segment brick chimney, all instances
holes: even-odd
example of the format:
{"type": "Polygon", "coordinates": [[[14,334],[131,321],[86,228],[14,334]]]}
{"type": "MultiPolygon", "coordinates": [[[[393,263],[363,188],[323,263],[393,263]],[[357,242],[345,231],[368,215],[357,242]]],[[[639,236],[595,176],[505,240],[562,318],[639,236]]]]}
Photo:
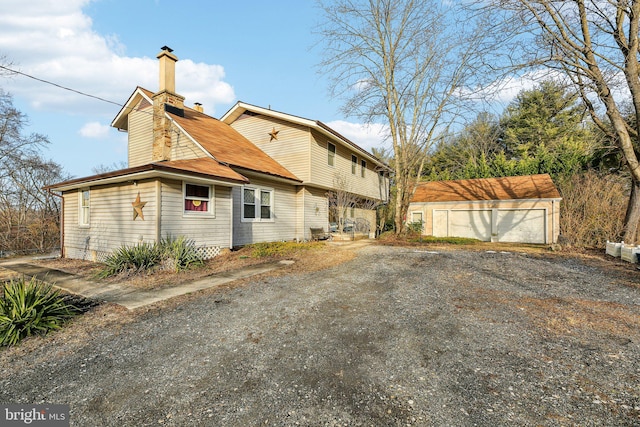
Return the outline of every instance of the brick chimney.
{"type": "Polygon", "coordinates": [[[163,46],[161,51],[157,56],[159,63],[159,91],[153,95],[153,138],[152,161],[170,160],[171,154],[171,121],[165,116],[165,111],[170,111],[175,114],[179,114],[184,111],[184,97],[175,93],[175,65],[178,60],[169,47],[163,46]]]}
{"type": "Polygon", "coordinates": [[[203,113],[204,111],[204,109],[201,103],[197,102],[195,103],[194,104],[194,110],[199,111],[197,112],[203,113]]]}

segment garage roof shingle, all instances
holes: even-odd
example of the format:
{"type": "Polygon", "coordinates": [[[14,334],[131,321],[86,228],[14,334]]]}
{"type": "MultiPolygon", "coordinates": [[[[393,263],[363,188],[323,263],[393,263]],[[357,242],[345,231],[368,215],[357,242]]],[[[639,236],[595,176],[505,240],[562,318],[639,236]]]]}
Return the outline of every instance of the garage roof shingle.
{"type": "Polygon", "coordinates": [[[438,202],[461,201],[508,200],[531,199],[560,199],[561,197],[551,178],[547,173],[537,175],[494,178],[425,182],[418,185],[410,202],[438,202]]]}

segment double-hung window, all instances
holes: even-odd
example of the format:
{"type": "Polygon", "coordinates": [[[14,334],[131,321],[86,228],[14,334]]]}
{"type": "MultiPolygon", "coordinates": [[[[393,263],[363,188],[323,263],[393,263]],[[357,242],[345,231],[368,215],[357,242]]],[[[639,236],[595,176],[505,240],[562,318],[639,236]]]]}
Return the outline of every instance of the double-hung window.
{"type": "Polygon", "coordinates": [[[351,165],[351,172],[354,176],[356,174],[357,166],[358,161],[357,156],[353,155],[351,157],[352,162],[351,165]]]}
{"type": "Polygon", "coordinates": [[[333,166],[335,165],[336,147],[335,145],[331,143],[327,143],[327,148],[328,156],[327,160],[329,166],[333,166]]]}
{"type": "Polygon", "coordinates": [[[213,214],[213,205],[212,201],[213,197],[213,191],[211,186],[207,185],[201,185],[184,183],[184,214],[199,214],[203,213],[208,214],[213,214]]]}
{"type": "Polygon", "coordinates": [[[361,177],[365,178],[365,174],[367,165],[366,160],[361,160],[361,177]]]}
{"type": "Polygon", "coordinates": [[[243,198],[242,215],[243,221],[273,221],[273,189],[255,188],[245,187],[243,190],[243,198]]]}
{"type": "Polygon", "coordinates": [[[79,225],[82,227],[90,227],[90,189],[81,189],[79,192],[80,197],[79,200],[79,225]]]}

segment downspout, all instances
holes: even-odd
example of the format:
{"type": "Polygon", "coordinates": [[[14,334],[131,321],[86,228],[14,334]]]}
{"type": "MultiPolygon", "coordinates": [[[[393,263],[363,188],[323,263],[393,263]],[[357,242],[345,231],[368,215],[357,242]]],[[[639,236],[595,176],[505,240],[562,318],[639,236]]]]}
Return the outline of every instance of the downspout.
{"type": "Polygon", "coordinates": [[[64,246],[64,198],[61,194],[53,193],[49,187],[47,190],[49,194],[59,197],[61,200],[60,226],[60,256],[61,258],[65,258],[64,246]]]}

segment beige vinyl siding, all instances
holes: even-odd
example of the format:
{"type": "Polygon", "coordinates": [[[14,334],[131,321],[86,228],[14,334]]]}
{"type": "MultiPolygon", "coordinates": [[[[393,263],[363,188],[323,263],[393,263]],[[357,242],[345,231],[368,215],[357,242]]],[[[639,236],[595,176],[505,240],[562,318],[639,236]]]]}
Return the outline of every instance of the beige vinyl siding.
{"type": "Polygon", "coordinates": [[[251,187],[257,187],[267,189],[273,189],[273,221],[255,222],[242,222],[242,187],[233,187],[233,197],[234,221],[233,228],[233,246],[241,246],[253,243],[292,240],[296,239],[297,214],[296,209],[297,204],[296,199],[297,190],[295,186],[283,184],[259,178],[249,177],[251,181],[251,187]]]}
{"type": "Polygon", "coordinates": [[[303,224],[304,239],[311,239],[310,228],[323,228],[325,232],[329,232],[329,223],[328,219],[329,215],[328,208],[328,202],[326,194],[326,191],[314,188],[305,188],[304,193],[304,226],[303,224]]]}
{"type": "Polygon", "coordinates": [[[63,250],[65,257],[78,259],[91,259],[89,251],[89,241],[85,239],[90,236],[90,228],[79,228],[79,192],[76,190],[63,193],[64,205],[64,214],[63,218],[64,228],[64,233],[63,250]]]}
{"type": "Polygon", "coordinates": [[[144,99],[138,103],[136,107],[128,116],[128,167],[134,167],[150,163],[152,159],[153,127],[152,106],[144,99]]]}
{"type": "Polygon", "coordinates": [[[300,179],[304,181],[309,180],[310,173],[309,164],[310,158],[309,153],[310,137],[309,128],[265,116],[246,116],[233,122],[231,126],[246,138],[253,143],[300,179]],[[278,131],[277,138],[272,140],[269,134],[274,129],[278,131]]]}
{"type": "Polygon", "coordinates": [[[297,187],[296,200],[296,240],[304,240],[306,235],[305,232],[305,214],[304,203],[308,193],[306,188],[302,186],[297,187]]]}
{"type": "Polygon", "coordinates": [[[365,158],[359,153],[317,132],[312,131],[311,158],[311,175],[309,184],[330,188],[336,187],[337,177],[341,177],[345,184],[345,188],[339,189],[364,197],[374,199],[381,199],[381,187],[378,173],[373,162],[365,158]],[[327,148],[329,142],[336,146],[336,153],[334,166],[328,165],[328,157],[327,148]],[[357,157],[356,173],[352,174],[352,154],[357,157]],[[361,164],[363,159],[366,160],[366,169],[365,176],[361,177],[361,164]]]}
{"type": "Polygon", "coordinates": [[[78,227],[78,194],[76,190],[65,193],[65,243],[65,253],[67,257],[97,260],[103,260],[105,255],[124,245],[134,245],[141,242],[154,242],[156,235],[156,199],[155,181],[142,181],[135,186],[131,184],[95,187],[90,189],[90,224],[88,228],[78,227]],[[141,201],[146,203],[143,209],[144,221],[139,217],[133,221],[133,203],[139,191],[141,201]]]}
{"type": "Polygon", "coordinates": [[[161,237],[169,235],[176,236],[184,236],[194,241],[197,246],[217,246],[225,248],[229,248],[231,240],[230,230],[231,220],[231,188],[222,186],[214,186],[214,215],[184,215],[184,201],[182,181],[163,181],[161,188],[162,220],[160,229],[161,237]]]}

